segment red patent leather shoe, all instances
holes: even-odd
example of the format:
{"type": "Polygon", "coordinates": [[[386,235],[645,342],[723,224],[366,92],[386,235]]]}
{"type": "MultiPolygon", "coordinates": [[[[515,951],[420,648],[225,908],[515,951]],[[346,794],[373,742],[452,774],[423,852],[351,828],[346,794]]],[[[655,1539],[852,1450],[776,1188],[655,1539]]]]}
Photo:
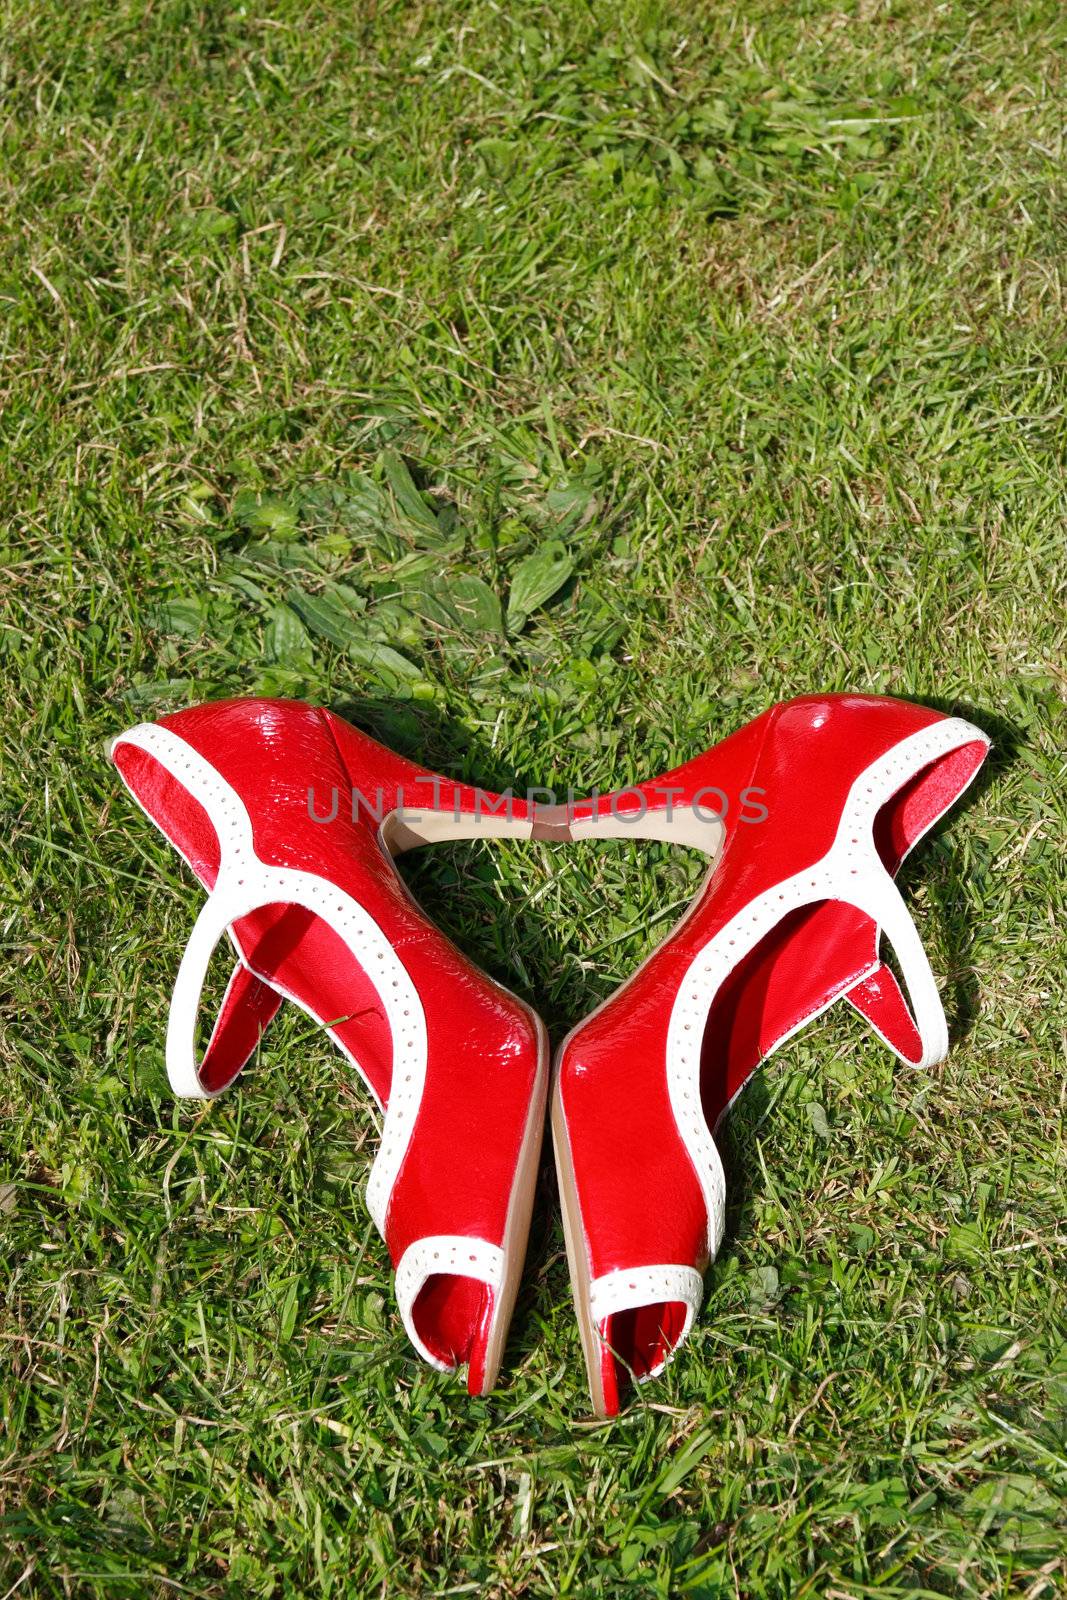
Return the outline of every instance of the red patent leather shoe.
{"type": "Polygon", "coordinates": [[[712,1131],[760,1061],[840,996],[865,1015],[888,1045],[913,1066],[928,1066],[947,1053],[947,1029],[934,977],[892,877],[906,854],[966,788],[985,758],[989,740],[974,726],[923,707],[881,698],[831,694],[783,703],[678,771],[621,794],[574,806],[567,821],[543,815],[541,827],[574,838],[621,832],[700,844],[716,862],[682,923],[623,986],[568,1036],[558,1055],[552,1122],[572,1280],[595,1410],[615,1415],[624,1382],[655,1375],[687,1335],[701,1301],[703,1270],[721,1243],[725,1179],[712,1131]],[[882,935],[898,960],[911,1006],[878,953],[882,935]]]}
{"type": "Polygon", "coordinates": [[[369,1209],[395,1264],[397,1299],[410,1339],[427,1361],[443,1371],[467,1363],[470,1392],[487,1393],[497,1374],[525,1251],[544,1116],[548,1056],[544,1029],[534,1012],[475,968],[419,911],[392,864],[391,855],[432,839],[531,829],[520,802],[494,813],[490,796],[438,777],[394,755],[331,713],[294,702],[240,700],[200,706],[132,729],[113,741],[111,757],[133,795],[210,892],[190,937],[174,986],[166,1043],[167,1072],[178,1095],[211,1098],[235,1078],[285,996],[322,1024],[364,1079],[383,1114],[382,1138],[367,1190],[369,1209]],[[203,1059],[195,1061],[196,1015],[209,958],[227,930],[239,956],[203,1059]]]}

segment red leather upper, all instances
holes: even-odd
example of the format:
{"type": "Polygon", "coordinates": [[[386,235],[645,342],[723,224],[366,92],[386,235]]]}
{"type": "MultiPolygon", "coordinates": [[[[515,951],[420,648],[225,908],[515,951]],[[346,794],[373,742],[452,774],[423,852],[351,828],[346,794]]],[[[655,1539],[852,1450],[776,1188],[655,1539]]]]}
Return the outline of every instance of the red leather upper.
{"type": "MultiPolygon", "coordinates": [[[[413,783],[425,771],[384,749],[334,716],[295,702],[240,700],[199,706],[162,719],[162,725],[198,751],[239,796],[250,816],[256,854],[265,862],[315,874],[349,893],[376,920],[413,982],[426,1017],[427,1048],[425,1085],[413,1134],[389,1202],[385,1233],[395,1263],[413,1241],[430,1234],[474,1236],[498,1245],[504,1235],[514,1176],[538,1069],[539,1043],[535,1021],[526,1007],[480,972],[418,909],[378,839],[375,793],[381,789],[387,813],[406,784],[429,810],[433,790],[413,783]],[[340,791],[336,817],[327,823],[309,820],[308,790],[315,790],[317,813],[328,816],[332,789],[340,791]],[[350,798],[354,787],[371,801],[353,816],[350,798]]],[[[372,975],[355,962],[345,943],[324,921],[300,906],[268,906],[240,919],[231,929],[243,958],[252,970],[328,1025],[357,1062],[382,1103],[388,1105],[393,1050],[388,1019],[372,975]]],[[[114,758],[131,790],[209,888],[219,869],[219,843],[205,811],[154,758],[130,745],[117,745],[114,758]]],[[[474,791],[439,778],[440,804],[449,811],[474,805],[474,791]]],[[[274,1005],[249,985],[237,993],[265,1013],[274,1005]]],[[[475,1304],[462,1313],[481,1321],[484,1297],[479,1285],[475,1304]]]]}
{"type": "MultiPolygon", "coordinates": [[[[593,1278],[623,1266],[700,1262],[708,1218],[700,1185],[681,1144],[665,1084],[666,1041],[674,997],[693,960],[710,939],[758,895],[823,857],[835,839],[846,797],[856,777],[895,745],[942,716],[927,708],[877,696],[805,696],[775,707],[710,751],[661,778],[640,786],[651,808],[669,785],[682,788],[681,802],[711,787],[728,795],[723,851],[699,903],[631,979],[573,1033],[562,1052],[559,1078],[593,1278]],[[766,821],[746,824],[734,799],[753,786],[763,791],[766,821]]],[[[760,1061],[784,1036],[856,982],[877,960],[877,928],[867,915],[835,900],[802,907],[780,923],[732,973],[720,989],[703,1037],[701,1085],[705,1116],[711,1127],[760,1061]]],[[[878,827],[885,863],[893,870],[904,852],[970,777],[985,753],[984,745],[958,751],[907,784],[878,827]]]]}

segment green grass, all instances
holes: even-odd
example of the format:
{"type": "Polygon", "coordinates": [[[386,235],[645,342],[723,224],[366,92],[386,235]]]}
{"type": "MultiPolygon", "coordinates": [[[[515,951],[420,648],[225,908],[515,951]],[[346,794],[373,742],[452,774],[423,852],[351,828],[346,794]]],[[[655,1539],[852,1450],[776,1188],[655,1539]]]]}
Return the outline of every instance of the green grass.
{"type": "MultiPolygon", "coordinates": [[[[974,1596],[1062,1593],[1067,1365],[1063,1305],[1063,803],[1067,346],[1063,161],[1067,17],[1059,0],[556,4],[7,0],[0,8],[0,330],[5,967],[2,1001],[0,1596],[974,1596]],[[160,1053],[168,991],[200,892],[120,791],[101,744],[124,724],[215,695],[312,696],[421,759],[483,782],[614,787],[688,757],[779,698],[841,687],[906,695],[972,715],[997,741],[988,779],[908,867],[905,886],[947,997],[955,1047],[944,1069],[914,1077],[837,1008],[776,1056],[731,1124],[729,1229],[691,1346],[613,1425],[590,1422],[551,1177],[545,1173],[503,1388],[483,1402],[417,1363],[393,1310],[388,1262],[361,1200],[375,1138],[364,1099],[307,1021],[283,1016],[240,1090],[201,1110],[171,1100],[160,1053]],[[542,607],[496,628],[524,559],[551,542],[563,582],[542,607]]],[[[700,864],[665,847],[445,847],[411,863],[411,885],[466,950],[542,1010],[555,1039],[628,973],[688,900],[700,864]]]]}

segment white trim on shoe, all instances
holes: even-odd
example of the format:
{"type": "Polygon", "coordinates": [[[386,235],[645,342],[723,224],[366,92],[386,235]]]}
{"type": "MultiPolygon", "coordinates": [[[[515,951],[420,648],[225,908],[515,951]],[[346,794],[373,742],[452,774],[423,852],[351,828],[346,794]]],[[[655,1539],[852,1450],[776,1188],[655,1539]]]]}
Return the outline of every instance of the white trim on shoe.
{"type": "Polygon", "coordinates": [[[375,985],[389,1024],[393,1046],[391,1082],[379,1148],[367,1184],[366,1199],[373,1221],[384,1238],[389,1200],[412,1136],[425,1084],[427,1053],[425,1013],[414,984],[380,927],[357,900],[320,875],[264,863],[255,852],[251,819],[239,795],[199,752],[173,732],[154,724],[140,724],[115,738],[111,750],[128,743],[153,757],[206,812],[219,840],[219,874],[194,926],[180,964],[173,991],[167,1032],[166,1055],[168,1075],[175,1094],[187,1098],[213,1099],[225,1085],[210,1091],[200,1081],[195,1049],[195,1030],[200,998],[210,958],[222,935],[244,916],[270,904],[297,904],[316,914],[331,927],[375,985]]]}
{"type": "MultiPolygon", "coordinates": [[[[731,971],[787,914],[803,906],[836,899],[867,913],[893,948],[900,963],[922,1047],[921,1068],[943,1060],[948,1048],[947,1027],[937,986],[917,932],[893,880],[877,854],[873,837],[874,816],[909,779],[939,758],[969,743],[989,743],[985,734],[960,718],[936,722],[900,741],[856,778],[850,789],[833,844],[823,858],[757,896],[710,940],[693,960],[674,997],[665,1056],[668,1092],[677,1127],[700,1182],[708,1217],[708,1257],[713,1260],[721,1243],[725,1217],[725,1181],[720,1154],[703,1113],[700,1091],[700,1058],[705,1025],[718,990],[731,971]]],[[[955,790],[940,815],[963,791],[955,790]]]]}
{"type": "Polygon", "coordinates": [[[428,1363],[441,1372],[454,1370],[456,1363],[445,1362],[432,1354],[419,1336],[414,1321],[414,1304],[427,1279],[437,1274],[460,1275],[483,1282],[499,1297],[505,1274],[505,1254],[503,1249],[474,1236],[454,1235],[437,1235],[420,1238],[407,1248],[396,1267],[394,1293],[409,1340],[428,1363]]]}
{"type": "Polygon", "coordinates": [[[683,1303],[686,1308],[683,1328],[674,1343],[648,1372],[635,1377],[641,1381],[657,1376],[687,1338],[703,1299],[703,1277],[695,1268],[672,1264],[663,1264],[629,1269],[616,1269],[592,1280],[589,1285],[589,1309],[592,1322],[603,1343],[600,1327],[612,1314],[651,1304],[671,1302],[683,1303]]]}

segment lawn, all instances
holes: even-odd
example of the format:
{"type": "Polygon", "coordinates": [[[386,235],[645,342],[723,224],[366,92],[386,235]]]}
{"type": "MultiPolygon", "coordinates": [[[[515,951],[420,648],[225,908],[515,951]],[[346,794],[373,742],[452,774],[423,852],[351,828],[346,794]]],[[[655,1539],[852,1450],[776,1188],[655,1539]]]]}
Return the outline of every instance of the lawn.
{"type": "MultiPolygon", "coordinates": [[[[801,0],[435,5],[368,0],[5,0],[0,9],[0,508],[3,521],[4,982],[2,986],[0,1597],[523,1596],[1040,1596],[1063,1592],[1067,1346],[1064,1312],[1064,789],[1067,15],[1060,0],[801,0]],[[503,1385],[484,1401],[417,1362],[394,1311],[388,1260],[362,1202],[375,1136],[366,1096],[307,1019],[283,1014],[238,1090],[203,1108],[172,1100],[161,1060],[168,991],[201,891],[121,790],[102,746],[121,727],[212,696],[274,693],[327,703],[405,753],[488,786],[610,788],[667,769],[791,693],[840,688],[901,694],[970,716],[996,741],[986,777],[908,865],[903,883],[946,997],[954,1048],[944,1068],[914,1076],[838,1007],[776,1055],[729,1125],[729,1228],[691,1345],[613,1424],[591,1420],[551,1173],[546,1165],[503,1385]],[[521,572],[537,549],[559,582],[526,613],[521,572]]],[[[618,984],[682,912],[703,866],[669,846],[476,844],[434,849],[404,866],[413,890],[467,952],[541,1011],[555,1039],[618,984]]]]}

